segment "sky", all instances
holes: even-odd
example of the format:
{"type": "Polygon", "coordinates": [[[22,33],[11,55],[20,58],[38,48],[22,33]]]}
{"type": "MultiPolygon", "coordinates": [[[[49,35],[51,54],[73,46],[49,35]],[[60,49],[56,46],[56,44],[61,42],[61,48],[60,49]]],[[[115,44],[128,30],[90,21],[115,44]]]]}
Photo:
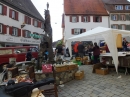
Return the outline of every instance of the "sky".
{"type": "Polygon", "coordinates": [[[63,8],[63,0],[31,0],[39,12],[43,17],[44,19],[44,9],[47,9],[46,5],[48,1],[49,4],[49,8],[51,17],[51,24],[53,31],[53,41],[56,41],[62,39],[62,31],[61,24],[62,20],[63,8]]]}

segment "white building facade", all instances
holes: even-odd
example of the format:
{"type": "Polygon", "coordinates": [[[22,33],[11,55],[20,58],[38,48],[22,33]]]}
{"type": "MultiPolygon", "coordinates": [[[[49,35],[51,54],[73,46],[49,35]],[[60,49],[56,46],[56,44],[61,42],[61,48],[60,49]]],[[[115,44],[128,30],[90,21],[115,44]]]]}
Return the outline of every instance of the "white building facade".
{"type": "Polygon", "coordinates": [[[65,22],[64,37],[64,43],[66,40],[67,39],[74,36],[85,32],[99,26],[105,27],[109,27],[108,19],[109,19],[108,17],[110,16],[87,16],[89,15],[79,16],[80,15],[76,16],[71,16],[73,17],[66,15],[65,16],[65,22]],[[72,22],[71,20],[70,18],[72,18],[72,22]]]}
{"type": "Polygon", "coordinates": [[[62,19],[65,18],[64,19],[64,21],[62,20],[62,26],[64,32],[63,35],[64,43],[66,43],[66,40],[71,37],[78,35],[94,28],[99,26],[104,27],[109,27],[109,15],[104,6],[103,2],[100,0],[95,0],[97,1],[93,0],[64,0],[64,18],[63,16],[62,19]],[[96,3],[93,3],[94,2],[96,3]]]}
{"type": "MultiPolygon", "coordinates": [[[[23,10],[18,8],[12,4],[11,6],[9,5],[8,4],[9,0],[8,2],[0,2],[0,47],[18,46],[37,46],[39,45],[41,41],[40,38],[43,34],[43,30],[44,26],[43,24],[44,20],[42,18],[38,18],[29,13],[28,13],[23,10]]],[[[19,6],[24,7],[25,7],[25,5],[21,5],[24,3],[19,3],[19,6]]],[[[32,0],[30,0],[26,2],[30,2],[32,5],[31,1],[32,0]]],[[[26,0],[22,0],[24,1],[26,0]]],[[[33,13],[33,10],[32,11],[33,13]]]]}

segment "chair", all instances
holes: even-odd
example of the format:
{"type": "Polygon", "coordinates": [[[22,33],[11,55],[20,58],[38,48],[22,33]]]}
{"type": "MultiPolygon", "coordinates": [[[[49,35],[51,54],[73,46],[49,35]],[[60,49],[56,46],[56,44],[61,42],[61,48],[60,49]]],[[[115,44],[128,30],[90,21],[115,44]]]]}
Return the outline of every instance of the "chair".
{"type": "Polygon", "coordinates": [[[19,75],[18,67],[13,67],[15,68],[8,69],[8,77],[11,76],[9,77],[14,78],[19,75]]]}
{"type": "Polygon", "coordinates": [[[33,82],[36,82],[35,73],[34,66],[30,66],[28,72],[29,78],[33,80],[33,82]]]}
{"type": "MultiPolygon", "coordinates": [[[[51,97],[49,96],[54,95],[56,97],[58,97],[58,92],[57,94],[58,91],[56,83],[54,81],[54,83],[47,85],[39,87],[39,90],[44,92],[41,93],[44,93],[42,94],[46,96],[45,97],[47,96],[51,97]]],[[[55,75],[55,71],[53,66],[52,65],[53,74],[53,78],[56,82],[55,77],[56,79],[55,75]]],[[[47,78],[43,79],[43,80],[47,80],[45,79],[47,78]]]]}

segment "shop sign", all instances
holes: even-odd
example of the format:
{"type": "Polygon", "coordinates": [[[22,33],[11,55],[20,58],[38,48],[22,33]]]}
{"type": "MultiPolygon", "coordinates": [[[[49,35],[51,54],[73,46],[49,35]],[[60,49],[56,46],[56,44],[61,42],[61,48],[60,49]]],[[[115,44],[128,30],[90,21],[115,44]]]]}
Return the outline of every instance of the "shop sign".
{"type": "Polygon", "coordinates": [[[13,41],[14,40],[13,37],[8,37],[7,36],[6,41],[13,41]]]}
{"type": "Polygon", "coordinates": [[[40,41],[33,41],[26,39],[20,39],[21,42],[32,43],[40,43],[40,41]]]}
{"type": "Polygon", "coordinates": [[[30,37],[36,38],[40,39],[42,37],[40,35],[34,34],[30,34],[30,37]]]}

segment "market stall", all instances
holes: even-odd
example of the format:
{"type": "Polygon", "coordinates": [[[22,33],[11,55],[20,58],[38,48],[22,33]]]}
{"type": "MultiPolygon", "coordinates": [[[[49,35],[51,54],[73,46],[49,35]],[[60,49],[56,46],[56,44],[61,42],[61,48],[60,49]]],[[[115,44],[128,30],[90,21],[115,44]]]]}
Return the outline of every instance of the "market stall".
{"type": "Polygon", "coordinates": [[[111,57],[112,55],[113,62],[116,68],[117,73],[118,71],[118,65],[119,63],[118,58],[118,54],[116,42],[118,34],[120,34],[124,37],[125,36],[130,36],[130,31],[124,30],[113,29],[109,28],[102,27],[98,27],[96,28],[95,28],[79,35],[72,37],[68,39],[67,38],[67,43],[69,50],[70,48],[69,52],[70,50],[70,54],[72,57],[71,53],[72,54],[71,46],[71,42],[74,41],[88,41],[86,40],[90,41],[90,40],[94,42],[97,42],[98,44],[99,40],[105,40],[105,43],[106,41],[108,47],[110,51],[111,57]]]}

